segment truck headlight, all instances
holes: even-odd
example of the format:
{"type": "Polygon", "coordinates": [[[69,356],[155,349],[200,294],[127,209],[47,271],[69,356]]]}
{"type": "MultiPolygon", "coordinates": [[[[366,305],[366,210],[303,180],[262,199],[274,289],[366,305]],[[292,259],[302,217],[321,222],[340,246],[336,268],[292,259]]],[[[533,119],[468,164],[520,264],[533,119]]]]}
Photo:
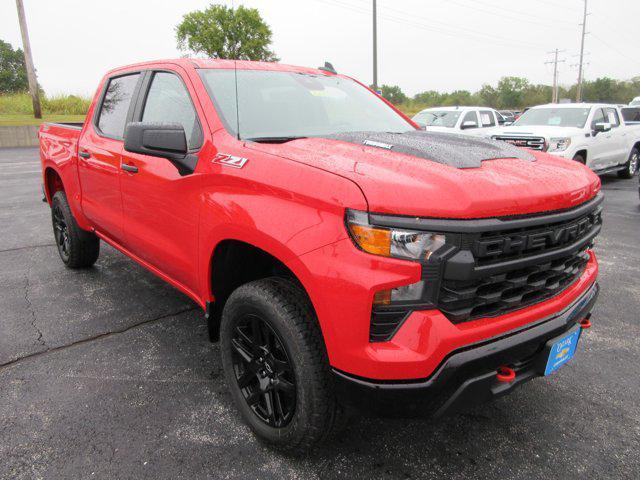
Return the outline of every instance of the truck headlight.
{"type": "Polygon", "coordinates": [[[426,260],[437,250],[445,244],[445,235],[440,233],[397,229],[371,225],[367,212],[348,210],[346,217],[347,228],[354,242],[364,251],[372,254],[384,256],[415,260],[426,260]]]}
{"type": "Polygon", "coordinates": [[[547,151],[550,152],[557,152],[566,150],[571,144],[571,139],[566,137],[560,137],[558,138],[550,138],[547,151]]]}

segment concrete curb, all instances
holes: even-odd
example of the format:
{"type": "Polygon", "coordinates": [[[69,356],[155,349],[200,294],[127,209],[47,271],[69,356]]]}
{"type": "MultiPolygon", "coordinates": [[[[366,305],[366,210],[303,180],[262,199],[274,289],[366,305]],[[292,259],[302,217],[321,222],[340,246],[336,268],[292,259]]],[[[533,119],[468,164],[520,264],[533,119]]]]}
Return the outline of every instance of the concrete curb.
{"type": "Polygon", "coordinates": [[[34,125],[29,125],[27,126],[0,126],[0,148],[11,147],[22,147],[39,146],[37,134],[40,126],[34,125]]]}

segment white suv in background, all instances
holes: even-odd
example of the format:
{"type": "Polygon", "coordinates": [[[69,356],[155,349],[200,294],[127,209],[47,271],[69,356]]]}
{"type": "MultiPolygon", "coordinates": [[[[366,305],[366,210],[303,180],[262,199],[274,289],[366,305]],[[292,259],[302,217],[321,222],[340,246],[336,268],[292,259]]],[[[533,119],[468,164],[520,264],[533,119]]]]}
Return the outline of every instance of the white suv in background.
{"type": "Polygon", "coordinates": [[[574,104],[550,104],[533,107],[528,110],[511,126],[500,128],[492,138],[530,149],[546,151],[553,154],[584,163],[598,174],[618,172],[621,177],[629,178],[636,173],[640,159],[640,125],[626,125],[619,109],[616,105],[577,103],[574,104]]]}
{"type": "Polygon", "coordinates": [[[497,131],[504,119],[496,110],[485,107],[462,106],[460,107],[439,107],[429,108],[421,111],[413,117],[413,120],[428,131],[463,134],[476,136],[489,137],[497,131]]]}

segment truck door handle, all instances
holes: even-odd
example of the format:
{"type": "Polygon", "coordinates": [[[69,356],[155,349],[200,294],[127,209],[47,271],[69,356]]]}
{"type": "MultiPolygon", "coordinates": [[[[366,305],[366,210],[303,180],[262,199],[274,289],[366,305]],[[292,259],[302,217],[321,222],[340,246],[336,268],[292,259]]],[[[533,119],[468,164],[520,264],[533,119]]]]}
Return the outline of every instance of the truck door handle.
{"type": "Polygon", "coordinates": [[[138,169],[136,166],[123,163],[121,165],[121,169],[128,172],[133,173],[138,173],[138,169]]]}
{"type": "Polygon", "coordinates": [[[80,151],[79,154],[80,157],[87,159],[91,157],[91,156],[90,152],[86,151],[80,151]]]}

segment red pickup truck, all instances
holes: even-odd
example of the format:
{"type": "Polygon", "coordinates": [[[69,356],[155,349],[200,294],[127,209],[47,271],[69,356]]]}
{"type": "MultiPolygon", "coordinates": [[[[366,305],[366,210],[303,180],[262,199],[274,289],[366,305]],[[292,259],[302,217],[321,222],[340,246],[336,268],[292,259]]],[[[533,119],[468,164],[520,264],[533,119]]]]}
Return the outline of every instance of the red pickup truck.
{"type": "Polygon", "coordinates": [[[205,311],[211,339],[218,340],[227,383],[243,418],[260,438],[284,448],[301,451],[325,439],[352,406],[384,414],[441,415],[509,392],[528,379],[552,373],[571,358],[597,296],[597,263],[591,246],[601,227],[602,194],[598,177],[581,164],[487,139],[421,131],[415,123],[360,83],[329,68],[315,69],[240,61],[182,59],[136,64],[111,71],[104,76],[83,125],[43,124],[39,135],[45,197],[51,208],[54,233],[62,261],[70,268],[90,267],[98,258],[100,241],[107,242],[193,299],[205,311]]]}

